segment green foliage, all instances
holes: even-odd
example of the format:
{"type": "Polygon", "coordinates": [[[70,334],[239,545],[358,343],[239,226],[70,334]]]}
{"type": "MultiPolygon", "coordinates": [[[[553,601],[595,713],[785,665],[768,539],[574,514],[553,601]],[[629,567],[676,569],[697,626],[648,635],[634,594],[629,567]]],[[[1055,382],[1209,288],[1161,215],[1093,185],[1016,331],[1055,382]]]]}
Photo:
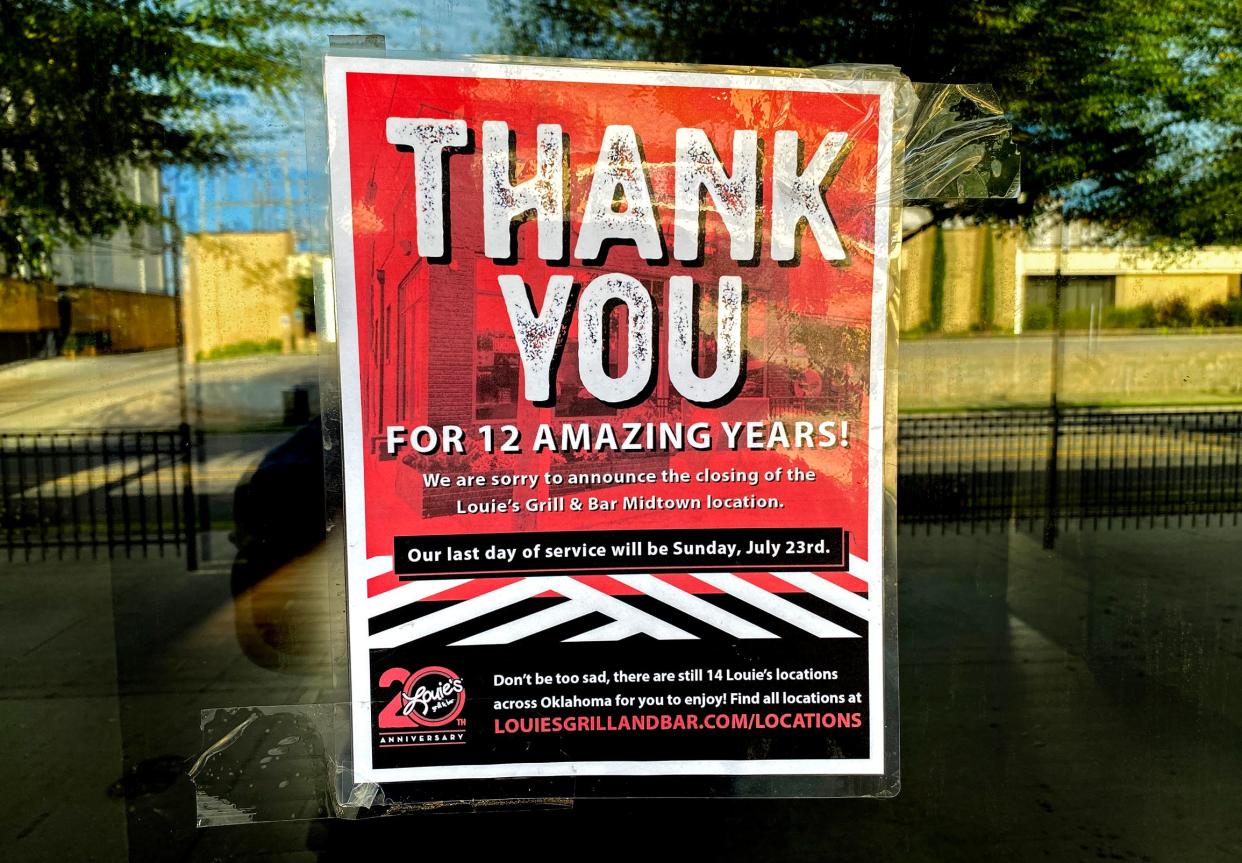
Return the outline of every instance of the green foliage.
{"type": "Polygon", "coordinates": [[[1065,330],[1084,330],[1094,326],[1098,327],[1100,324],[1094,315],[1092,309],[1089,307],[1063,310],[1061,316],[1061,323],[1065,330]]]}
{"type": "MultiPolygon", "coordinates": [[[[1157,303],[1148,302],[1129,307],[1105,307],[1092,316],[1090,307],[1062,311],[1062,325],[1066,331],[1086,330],[1093,326],[1099,329],[1168,329],[1195,326],[1207,328],[1218,327],[1242,327],[1242,297],[1223,301],[1211,301],[1194,310],[1183,297],[1174,297],[1157,303]]],[[[1036,305],[1025,308],[1023,318],[1025,331],[1043,331],[1052,329],[1054,324],[1051,305],[1036,305]]]]}
{"type": "Polygon", "coordinates": [[[263,342],[247,340],[217,347],[205,352],[199,351],[196,355],[196,360],[200,362],[231,359],[262,354],[281,353],[283,349],[282,341],[278,338],[273,338],[263,342]]]}
{"type": "Polygon", "coordinates": [[[864,365],[870,348],[870,335],[867,329],[860,327],[843,326],[827,322],[822,319],[789,312],[789,335],[794,342],[804,345],[808,355],[821,372],[851,363],[864,365]]]}
{"type": "Polygon", "coordinates": [[[938,227],[935,231],[932,260],[931,262],[929,328],[934,331],[942,329],[944,318],[945,285],[946,275],[946,251],[943,233],[938,227]]]}
{"type": "Polygon", "coordinates": [[[1158,327],[1178,328],[1191,326],[1194,321],[1194,314],[1189,304],[1185,298],[1178,296],[1162,300],[1155,305],[1155,322],[1158,327]]]}
{"type": "Polygon", "coordinates": [[[6,274],[48,274],[51,254],[56,247],[158,219],[159,214],[129,197],[130,171],[174,164],[213,165],[238,157],[246,136],[240,122],[226,119],[224,112],[246,93],[279,99],[299,77],[303,34],[311,27],[359,20],[333,12],[331,0],[5,0],[0,5],[0,250],[6,274]]]}
{"type": "Polygon", "coordinates": [[[994,325],[995,309],[995,274],[994,245],[992,231],[984,229],[983,240],[982,268],[980,290],[979,325],[980,329],[989,329],[994,325]]]}
{"type": "Polygon", "coordinates": [[[1213,301],[1202,306],[1195,312],[1195,323],[1200,326],[1208,327],[1229,326],[1233,324],[1230,307],[1225,303],[1220,301],[1213,301]]]}
{"type": "Polygon", "coordinates": [[[905,330],[901,332],[901,337],[907,339],[919,339],[925,336],[933,334],[929,321],[924,320],[911,329],[905,330]]]}
{"type": "Polygon", "coordinates": [[[72,333],[67,336],[61,350],[65,353],[83,353],[92,351],[107,352],[111,346],[111,332],[92,332],[90,333],[72,333]]]}
{"type": "Polygon", "coordinates": [[[522,54],[769,66],[811,66],[828,63],[883,63],[899,66],[913,81],[993,84],[1013,123],[1016,142],[1023,152],[1023,200],[1008,202],[968,201],[933,205],[938,218],[955,213],[1027,219],[1054,207],[1118,233],[1176,245],[1242,243],[1242,102],[1242,27],[1237,0],[1173,0],[1159,5],[1141,0],[1102,0],[1069,4],[1052,0],[892,0],[882,3],[739,2],[730,0],[492,0],[502,31],[500,49],[522,54]]]}
{"type": "Polygon", "coordinates": [[[1024,331],[1033,331],[1050,330],[1053,325],[1053,311],[1051,306],[1047,305],[1026,306],[1023,315],[1023,323],[1024,331]]]}
{"type": "Polygon", "coordinates": [[[1199,308],[1195,314],[1195,322],[1198,326],[1209,327],[1242,326],[1242,298],[1235,298],[1227,301],[1212,301],[1199,308]]]}
{"type": "Polygon", "coordinates": [[[1148,302],[1132,307],[1108,307],[1103,310],[1101,317],[1101,327],[1108,329],[1127,329],[1150,328],[1157,326],[1155,307],[1153,303],[1148,302]]]}
{"type": "MultiPolygon", "coordinates": [[[[1242,326],[1242,299],[1209,302],[1194,310],[1183,297],[1174,297],[1155,303],[1148,302],[1132,307],[1107,307],[1099,311],[1093,321],[1090,308],[1078,308],[1062,312],[1062,322],[1065,330],[1086,330],[1093,325],[1100,329],[1171,329],[1195,326],[1209,328],[1213,327],[1242,326]]],[[[1053,325],[1052,308],[1046,305],[1028,307],[1024,314],[1024,328],[1028,331],[1050,330],[1053,325]]]]}

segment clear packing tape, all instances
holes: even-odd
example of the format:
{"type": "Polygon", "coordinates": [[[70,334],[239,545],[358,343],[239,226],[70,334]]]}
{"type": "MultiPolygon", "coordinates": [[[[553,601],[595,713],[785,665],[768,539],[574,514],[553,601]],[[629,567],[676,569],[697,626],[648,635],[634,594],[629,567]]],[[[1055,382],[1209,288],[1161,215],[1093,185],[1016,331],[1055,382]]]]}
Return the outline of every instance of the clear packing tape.
{"type": "Polygon", "coordinates": [[[386,789],[375,783],[353,783],[350,762],[341,753],[348,753],[350,703],[206,709],[201,712],[202,752],[186,768],[195,790],[198,827],[206,827],[330,818],[352,819],[419,812],[455,812],[484,810],[564,809],[573,805],[571,780],[529,786],[527,791],[492,798],[440,799],[426,787],[416,794],[409,785],[386,789]]]}
{"type": "MultiPolygon", "coordinates": [[[[186,764],[196,791],[198,826],[329,818],[350,819],[424,811],[566,807],[591,790],[582,777],[478,783],[466,794],[430,783],[382,786],[353,782],[349,702],[298,705],[223,707],[201,711],[201,752],[186,764]]],[[[878,80],[895,82],[892,200],[878,200],[896,211],[907,203],[1017,197],[1020,184],[1020,158],[1001,105],[988,86],[953,84],[913,84],[892,66],[858,65],[795,70],[736,67],[653,67],[665,71],[707,71],[758,76],[822,77],[842,81],[878,80]]],[[[342,561],[340,520],[341,478],[339,424],[338,361],[330,341],[322,344],[326,483],[331,530],[325,548],[342,561]]],[[[324,164],[327,146],[321,73],[323,53],[308,61],[306,116],[310,162],[324,164]]],[[[332,55],[397,56],[383,50],[382,37],[358,37],[356,42],[333,40],[332,55]]],[[[777,791],[741,777],[717,793],[772,797],[777,791]]],[[[337,681],[342,680],[345,632],[338,624],[329,647],[337,681]]],[[[332,590],[328,616],[337,621],[344,621],[344,590],[332,590]]],[[[333,290],[317,278],[317,300],[321,309],[333,290]]],[[[886,493],[886,523],[895,520],[894,498],[886,493]]],[[[319,195],[325,220],[328,209],[325,183],[319,195]]],[[[895,615],[884,623],[895,642],[895,615]]],[[[896,695],[896,668],[886,668],[896,695]]],[[[893,252],[900,251],[900,233],[893,234],[893,252]]],[[[588,62],[577,65],[612,67],[619,64],[588,62]]],[[[890,331],[896,306],[890,296],[890,331]]],[[[470,58],[519,62],[520,58],[470,58]]],[[[895,415],[895,401],[883,409],[895,415]]],[[[891,546],[886,559],[896,560],[891,546]]]]}
{"type": "Polygon", "coordinates": [[[912,83],[896,67],[876,65],[831,65],[813,67],[809,72],[838,79],[844,77],[860,80],[898,80],[895,125],[903,182],[893,190],[898,203],[944,202],[967,199],[1012,199],[1020,196],[1021,156],[1012,137],[1012,128],[992,87],[985,84],[912,83]]]}
{"type": "Polygon", "coordinates": [[[983,85],[946,84],[914,84],[913,88],[917,103],[911,118],[904,155],[904,199],[909,202],[989,198],[1010,199],[1019,197],[1021,158],[1011,136],[1011,127],[991,88],[983,85]]]}

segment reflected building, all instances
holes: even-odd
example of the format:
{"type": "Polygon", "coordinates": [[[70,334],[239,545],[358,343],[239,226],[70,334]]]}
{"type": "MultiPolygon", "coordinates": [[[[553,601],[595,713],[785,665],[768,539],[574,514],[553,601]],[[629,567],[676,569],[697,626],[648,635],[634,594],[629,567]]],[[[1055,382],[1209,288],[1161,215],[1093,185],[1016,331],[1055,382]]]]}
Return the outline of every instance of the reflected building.
{"type": "MultiPolygon", "coordinates": [[[[63,354],[72,356],[169,348],[176,343],[175,304],[166,265],[166,246],[161,225],[151,224],[131,228],[123,227],[109,236],[91,238],[78,245],[61,247],[51,254],[51,278],[7,278],[0,280],[0,299],[5,313],[0,318],[0,364],[63,354]]],[[[132,169],[124,176],[125,189],[135,201],[161,213],[163,202],[159,172],[154,169],[132,169]]]]}
{"type": "MultiPolygon", "coordinates": [[[[1169,308],[1173,326],[1203,321],[1207,326],[1242,323],[1230,319],[1229,303],[1239,303],[1242,247],[1209,247],[1168,254],[1143,245],[1111,243],[1101,230],[1087,223],[1066,225],[1064,246],[1059,222],[1047,222],[1028,232],[1014,226],[993,226],[953,222],[919,232],[903,244],[901,332],[1003,332],[1018,333],[1050,329],[1058,266],[1064,278],[1060,305],[1068,329],[1144,328],[1159,324],[1154,312],[1163,304],[1169,308]]],[[[1231,314],[1242,315],[1242,305],[1231,314]]]]}

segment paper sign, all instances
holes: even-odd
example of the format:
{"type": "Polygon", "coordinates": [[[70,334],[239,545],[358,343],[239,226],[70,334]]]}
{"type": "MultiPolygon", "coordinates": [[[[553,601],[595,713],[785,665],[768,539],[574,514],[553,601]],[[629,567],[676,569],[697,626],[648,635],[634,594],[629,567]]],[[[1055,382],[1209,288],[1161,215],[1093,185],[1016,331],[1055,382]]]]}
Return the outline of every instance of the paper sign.
{"type": "Polygon", "coordinates": [[[893,82],[638,68],[333,57],[326,62],[337,321],[339,331],[355,779],[381,782],[552,776],[688,776],[879,775],[885,772],[882,476],[885,323],[890,251],[893,82]]]}

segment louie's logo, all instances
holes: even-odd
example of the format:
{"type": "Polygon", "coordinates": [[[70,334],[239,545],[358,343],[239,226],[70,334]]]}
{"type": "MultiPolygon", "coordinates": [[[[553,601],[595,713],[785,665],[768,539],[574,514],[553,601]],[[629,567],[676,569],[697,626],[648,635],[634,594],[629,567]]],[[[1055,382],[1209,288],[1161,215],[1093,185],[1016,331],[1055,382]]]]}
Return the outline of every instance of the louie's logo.
{"type": "Polygon", "coordinates": [[[390,668],[380,676],[379,688],[401,687],[396,696],[385,705],[378,718],[378,724],[381,729],[412,728],[441,728],[457,720],[465,704],[466,697],[463,679],[450,669],[439,666],[429,666],[412,673],[402,668],[390,668]]]}

